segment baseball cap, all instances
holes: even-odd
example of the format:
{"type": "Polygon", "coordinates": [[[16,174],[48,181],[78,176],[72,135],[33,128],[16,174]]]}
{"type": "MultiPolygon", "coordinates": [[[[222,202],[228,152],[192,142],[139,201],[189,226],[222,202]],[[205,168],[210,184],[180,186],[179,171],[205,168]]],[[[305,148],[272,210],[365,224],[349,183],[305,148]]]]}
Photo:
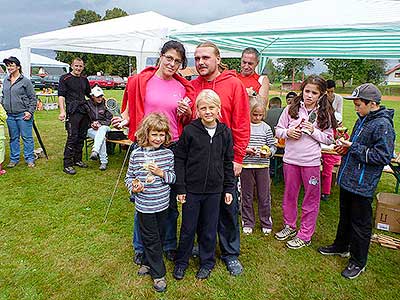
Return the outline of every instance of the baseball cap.
{"type": "Polygon", "coordinates": [[[374,84],[370,83],[366,83],[361,85],[354,89],[351,96],[343,97],[346,99],[350,100],[361,99],[378,103],[382,102],[381,101],[381,97],[382,97],[381,93],[377,87],[374,84]]]}
{"type": "Polygon", "coordinates": [[[104,94],[103,90],[98,86],[96,86],[92,88],[91,93],[92,96],[97,97],[103,96],[104,94]]]}
{"type": "Polygon", "coordinates": [[[3,62],[3,63],[7,65],[7,64],[14,63],[17,65],[15,66],[19,66],[21,65],[19,60],[17,60],[19,59],[13,56],[11,56],[9,57],[4,59],[3,62]]]}

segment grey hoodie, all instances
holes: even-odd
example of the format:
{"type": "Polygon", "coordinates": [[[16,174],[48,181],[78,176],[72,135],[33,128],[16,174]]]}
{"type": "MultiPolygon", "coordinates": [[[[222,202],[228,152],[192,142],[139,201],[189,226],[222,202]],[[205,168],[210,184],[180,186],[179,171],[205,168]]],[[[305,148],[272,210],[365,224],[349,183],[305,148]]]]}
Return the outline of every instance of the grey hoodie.
{"type": "Polygon", "coordinates": [[[36,111],[37,101],[33,86],[30,80],[21,74],[12,86],[9,75],[5,79],[3,83],[3,87],[2,96],[0,101],[7,113],[7,114],[16,113],[28,112],[32,114],[36,111]]]}

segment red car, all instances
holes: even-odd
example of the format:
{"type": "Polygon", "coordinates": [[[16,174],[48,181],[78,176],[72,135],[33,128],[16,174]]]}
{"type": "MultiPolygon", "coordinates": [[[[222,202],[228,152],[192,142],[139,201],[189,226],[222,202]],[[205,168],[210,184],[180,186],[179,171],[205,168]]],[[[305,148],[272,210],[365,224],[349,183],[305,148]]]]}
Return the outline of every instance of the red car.
{"type": "Polygon", "coordinates": [[[116,87],[117,85],[117,84],[113,79],[111,76],[98,76],[92,75],[94,76],[88,76],[87,78],[89,82],[91,88],[97,85],[98,86],[104,89],[111,89],[116,87]]]}

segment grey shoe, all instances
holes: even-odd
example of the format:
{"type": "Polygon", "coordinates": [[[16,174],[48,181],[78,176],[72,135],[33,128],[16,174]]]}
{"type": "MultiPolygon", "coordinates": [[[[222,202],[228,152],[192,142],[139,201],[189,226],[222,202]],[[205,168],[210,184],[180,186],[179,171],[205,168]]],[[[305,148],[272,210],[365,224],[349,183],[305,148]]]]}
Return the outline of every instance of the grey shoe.
{"type": "Polygon", "coordinates": [[[13,168],[19,163],[17,162],[13,162],[11,160],[7,166],[7,168],[13,168]]]}
{"type": "Polygon", "coordinates": [[[91,153],[90,158],[89,156],[90,160],[98,160],[98,152],[97,152],[93,150],[91,153]]]}
{"type": "Polygon", "coordinates": [[[295,236],[296,234],[296,230],[291,228],[290,226],[286,224],[282,230],[276,233],[275,234],[275,238],[278,240],[282,241],[295,236]]]}
{"type": "Polygon", "coordinates": [[[166,290],[167,286],[166,280],[165,277],[161,277],[163,278],[154,279],[154,283],[153,285],[154,289],[158,292],[164,292],[166,290]]]}
{"type": "Polygon", "coordinates": [[[101,163],[99,168],[102,172],[103,171],[107,169],[107,164],[105,163],[101,163]]]}
{"type": "Polygon", "coordinates": [[[303,241],[303,240],[296,236],[291,240],[289,240],[286,244],[287,247],[291,249],[299,249],[303,247],[308,246],[311,244],[311,241],[303,241]]]}
{"type": "Polygon", "coordinates": [[[349,279],[354,279],[358,277],[361,273],[365,271],[365,265],[364,267],[360,267],[351,262],[349,262],[347,267],[342,271],[341,275],[346,278],[349,279]]]}
{"type": "Polygon", "coordinates": [[[226,264],[227,269],[230,273],[233,276],[237,276],[243,273],[243,267],[238,259],[232,259],[234,260],[229,260],[225,262],[226,264]]]}
{"type": "Polygon", "coordinates": [[[149,275],[150,273],[150,267],[145,265],[141,265],[138,271],[138,275],[141,276],[149,275]]]}

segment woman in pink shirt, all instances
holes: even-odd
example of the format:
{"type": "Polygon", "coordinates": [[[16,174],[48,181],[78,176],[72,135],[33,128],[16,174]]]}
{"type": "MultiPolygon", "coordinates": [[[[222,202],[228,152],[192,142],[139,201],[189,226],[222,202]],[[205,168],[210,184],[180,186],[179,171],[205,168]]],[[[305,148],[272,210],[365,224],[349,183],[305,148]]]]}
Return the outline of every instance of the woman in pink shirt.
{"type": "Polygon", "coordinates": [[[290,249],[298,249],[309,245],[314,231],[319,210],[320,196],[320,181],[321,147],[319,143],[330,144],[334,141],[332,128],[336,128],[337,124],[332,106],[328,100],[326,93],[327,85],[325,80],[318,76],[310,76],[301,84],[301,93],[292,100],[291,105],[286,107],[282,114],[276,127],[276,138],[286,138],[285,152],[283,159],[283,165],[285,188],[282,205],[284,222],[284,228],[274,235],[279,240],[285,240],[292,237],[286,244],[290,249]],[[299,231],[296,230],[298,196],[302,183],[304,187],[304,197],[302,205],[301,225],[299,231]]]}
{"type": "MultiPolygon", "coordinates": [[[[192,111],[195,98],[194,89],[190,82],[177,73],[180,68],[185,68],[187,64],[187,60],[184,46],[179,42],[171,40],[165,43],[162,47],[157,67],[148,67],[138,74],[133,76],[129,77],[124,93],[122,105],[122,118],[114,118],[112,123],[114,126],[119,124],[128,122],[129,132],[128,136],[130,140],[135,141],[136,139],[135,134],[140,123],[145,116],[153,112],[161,113],[165,114],[168,118],[172,135],[172,143],[169,148],[173,150],[175,142],[178,140],[184,126],[192,121],[192,111]]],[[[169,207],[167,225],[165,229],[165,236],[163,244],[163,248],[168,259],[173,260],[178,241],[176,237],[178,212],[176,202],[176,194],[173,187],[170,194],[172,200],[169,207]]],[[[135,214],[133,244],[135,252],[134,260],[137,264],[141,264],[143,256],[143,247],[139,232],[139,225],[135,214]]]]}

